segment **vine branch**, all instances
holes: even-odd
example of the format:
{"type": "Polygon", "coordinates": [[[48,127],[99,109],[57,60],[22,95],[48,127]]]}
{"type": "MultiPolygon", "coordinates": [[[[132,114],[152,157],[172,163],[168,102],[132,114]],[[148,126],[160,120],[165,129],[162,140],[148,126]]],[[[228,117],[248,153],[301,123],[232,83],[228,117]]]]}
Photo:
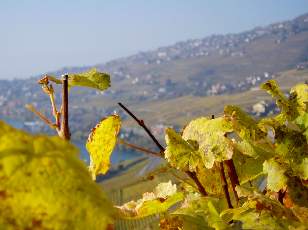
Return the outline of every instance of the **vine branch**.
{"type": "Polygon", "coordinates": [[[201,183],[197,176],[196,172],[186,171],[184,172],[194,181],[197,186],[199,191],[203,196],[207,196],[208,195],[204,187],[201,183]]]}
{"type": "Polygon", "coordinates": [[[220,175],[222,182],[224,192],[228,205],[229,208],[233,208],[231,201],[230,196],[228,189],[228,185],[227,180],[225,175],[224,166],[223,162],[219,162],[219,164],[217,161],[218,167],[219,165],[220,175]]]}
{"type": "Polygon", "coordinates": [[[45,76],[39,80],[38,81],[38,85],[39,83],[42,87],[43,92],[47,94],[49,96],[51,104],[52,114],[53,115],[55,119],[55,123],[53,123],[44,115],[35,109],[33,105],[26,105],[27,109],[32,112],[36,115],[51,128],[56,130],[59,136],[64,139],[68,140],[70,139],[70,135],[68,121],[68,75],[64,75],[62,80],[54,79],[56,78],[50,77],[53,79],[51,79],[47,76],[45,76]],[[62,99],[61,112],[58,112],[55,101],[54,90],[52,85],[50,81],[54,82],[58,84],[60,82],[62,85],[62,99]],[[62,119],[62,123],[61,120],[61,115],[63,116],[62,119]]]}
{"type": "MultiPolygon", "coordinates": [[[[227,167],[227,171],[231,182],[231,184],[235,199],[237,199],[236,200],[238,204],[239,200],[237,192],[235,188],[238,184],[239,186],[239,181],[238,176],[236,172],[235,166],[233,160],[234,159],[229,159],[231,160],[225,160],[225,161],[220,163],[220,169],[222,178],[224,181],[223,176],[225,179],[224,164],[225,163],[227,167]]],[[[230,200],[230,196],[227,188],[227,191],[225,191],[225,194],[228,193],[228,196],[230,200]]],[[[214,117],[216,116],[212,115],[212,119],[216,118],[214,117]]],[[[226,133],[224,135],[227,139],[227,133],[226,133]]],[[[225,182],[227,186],[228,187],[226,179],[225,182]]],[[[230,203],[232,207],[231,200],[230,202],[230,203]]],[[[228,203],[229,205],[229,200],[228,203]]],[[[225,188],[223,189],[225,190],[225,188]]],[[[228,198],[227,199],[228,201],[228,198]]]]}
{"type": "Polygon", "coordinates": [[[234,159],[232,159],[224,161],[227,167],[227,170],[231,183],[235,198],[238,204],[239,201],[239,198],[236,190],[235,187],[240,184],[239,181],[238,177],[233,160],[234,159]]]}
{"type": "Polygon", "coordinates": [[[36,109],[32,104],[27,104],[25,105],[26,109],[27,109],[32,112],[37,116],[52,129],[56,129],[57,128],[55,124],[54,124],[43,114],[37,110],[36,109]]]}
{"type": "Polygon", "coordinates": [[[156,157],[161,157],[161,154],[159,152],[155,152],[144,148],[137,145],[133,144],[127,142],[122,139],[119,140],[119,144],[121,144],[127,146],[127,147],[135,149],[145,153],[150,154],[156,157]]]}
{"type": "Polygon", "coordinates": [[[165,149],[164,148],[155,137],[148,128],[145,124],[143,120],[139,119],[126,107],[120,102],[117,104],[126,111],[139,125],[140,126],[143,128],[153,141],[160,150],[162,155],[162,153],[163,153],[165,149]]]}
{"type": "MultiPolygon", "coordinates": [[[[125,106],[120,102],[117,104],[126,111],[139,125],[140,126],[143,128],[153,141],[160,150],[160,157],[163,157],[163,152],[164,154],[165,149],[159,142],[151,132],[147,126],[145,124],[143,120],[139,119],[125,106]]],[[[186,171],[185,173],[194,181],[197,186],[199,191],[203,196],[207,196],[207,193],[205,189],[199,180],[197,176],[196,172],[194,172],[186,171]]]]}

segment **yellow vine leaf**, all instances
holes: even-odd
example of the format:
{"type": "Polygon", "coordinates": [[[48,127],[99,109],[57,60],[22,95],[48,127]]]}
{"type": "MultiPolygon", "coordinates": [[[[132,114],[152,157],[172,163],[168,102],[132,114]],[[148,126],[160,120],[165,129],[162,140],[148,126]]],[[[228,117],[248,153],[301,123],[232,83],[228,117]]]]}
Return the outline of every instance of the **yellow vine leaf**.
{"type": "Polygon", "coordinates": [[[110,164],[110,157],[115,146],[117,141],[117,136],[119,132],[121,124],[121,118],[117,115],[111,115],[101,120],[91,132],[89,136],[86,144],[86,148],[90,155],[90,170],[94,179],[99,174],[105,174],[109,170],[110,164]]]}
{"type": "Polygon", "coordinates": [[[212,168],[215,161],[222,162],[222,161],[231,159],[233,154],[233,144],[231,140],[227,138],[225,134],[233,131],[232,126],[221,117],[214,119],[210,119],[203,117],[194,120],[189,123],[185,128],[182,136],[184,140],[194,141],[198,144],[204,165],[208,168],[212,168]]]}
{"type": "Polygon", "coordinates": [[[166,159],[170,164],[172,166],[183,171],[192,171],[190,172],[196,171],[198,163],[199,165],[201,160],[202,162],[201,154],[198,150],[198,143],[195,143],[191,141],[186,141],[182,138],[180,134],[176,133],[173,129],[169,128],[167,128],[165,137],[167,146],[165,152],[165,157],[166,159]]]}
{"type": "MultiPolygon", "coordinates": [[[[87,87],[97,89],[101,91],[105,90],[110,87],[110,75],[106,73],[99,72],[94,68],[86,72],[74,74],[68,74],[68,83],[69,87],[76,86],[87,87]]],[[[54,76],[48,75],[47,74],[48,79],[53,82],[57,84],[62,84],[62,81],[54,76]]]]}
{"type": "Polygon", "coordinates": [[[114,210],[111,204],[107,199],[100,187],[93,182],[86,167],[78,156],[78,150],[72,145],[58,137],[49,137],[41,135],[31,135],[19,130],[13,128],[1,121],[0,122],[0,229],[51,229],[55,230],[70,229],[82,230],[85,229],[105,229],[110,228],[113,223],[114,210]]]}
{"type": "Polygon", "coordinates": [[[68,78],[69,84],[69,86],[78,86],[94,88],[102,91],[110,87],[110,78],[109,74],[99,72],[94,68],[86,72],[85,72],[77,74],[69,74],[68,78]]]}

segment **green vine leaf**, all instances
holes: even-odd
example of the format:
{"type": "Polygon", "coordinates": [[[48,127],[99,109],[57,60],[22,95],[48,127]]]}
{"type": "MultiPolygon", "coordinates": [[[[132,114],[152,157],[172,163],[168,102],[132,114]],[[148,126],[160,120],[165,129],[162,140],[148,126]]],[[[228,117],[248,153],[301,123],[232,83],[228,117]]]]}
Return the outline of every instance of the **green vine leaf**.
{"type": "Polygon", "coordinates": [[[184,196],[183,193],[177,191],[176,185],[170,181],[165,183],[161,183],[155,188],[153,192],[143,194],[143,198],[136,201],[131,201],[121,206],[117,206],[118,214],[119,217],[125,219],[136,219],[141,218],[155,214],[166,212],[170,207],[183,200],[184,196]]]}
{"type": "Polygon", "coordinates": [[[52,229],[56,230],[67,229],[75,229],[79,230],[88,229],[106,229],[113,224],[114,209],[98,185],[93,182],[86,167],[79,158],[77,148],[58,137],[49,137],[41,135],[31,135],[13,128],[0,121],[0,229],[52,229]]]}
{"type": "MultiPolygon", "coordinates": [[[[289,100],[280,89],[276,81],[274,80],[269,80],[261,85],[261,89],[263,89],[267,91],[276,101],[277,106],[279,107],[282,113],[282,119],[280,119],[282,125],[286,120],[293,121],[298,115],[298,105],[297,98],[296,89],[297,88],[293,89],[293,95],[292,93],[289,100]]],[[[300,97],[302,96],[300,93],[300,97]]]]}
{"type": "MultiPolygon", "coordinates": [[[[223,184],[224,186],[224,183],[221,177],[220,168],[219,164],[214,164],[212,168],[208,169],[203,165],[198,166],[198,169],[197,174],[200,181],[206,191],[210,197],[223,197],[225,196],[223,184]]],[[[227,177],[228,188],[229,191],[232,191],[232,186],[229,177],[227,177]]],[[[231,202],[237,202],[234,197],[231,193],[230,199],[231,197],[231,202]]],[[[185,191],[192,191],[188,189],[190,188],[185,188],[184,185],[185,191]]],[[[228,175],[225,167],[225,172],[226,176],[228,175]]],[[[197,190],[192,190],[195,191],[197,190]]]]}
{"type": "Polygon", "coordinates": [[[282,229],[280,230],[287,229],[290,227],[300,226],[301,224],[299,220],[290,209],[285,207],[278,201],[270,198],[262,194],[250,189],[246,189],[240,186],[237,186],[236,189],[240,197],[246,197],[247,201],[244,202],[242,206],[234,209],[229,209],[222,211],[220,215],[223,220],[228,222],[232,221],[240,221],[241,223],[242,229],[282,229]]]}
{"type": "Polygon", "coordinates": [[[249,140],[251,141],[255,141],[263,138],[266,137],[267,133],[263,132],[258,126],[258,125],[257,121],[245,112],[240,108],[236,106],[231,105],[227,105],[226,107],[225,105],[224,112],[225,120],[232,125],[232,127],[237,134],[243,139],[249,140]]]}
{"type": "Polygon", "coordinates": [[[268,175],[267,178],[267,188],[271,190],[272,191],[277,192],[281,189],[285,189],[286,188],[288,179],[286,175],[285,174],[286,170],[287,170],[284,165],[280,164],[273,158],[269,160],[266,160],[263,164],[263,171],[268,175]]]}
{"type": "MultiPolygon", "coordinates": [[[[217,165],[215,163],[213,167],[209,169],[204,166],[205,165],[198,167],[198,176],[200,179],[200,181],[207,192],[211,195],[216,197],[223,196],[224,194],[223,186],[221,178],[220,169],[217,165]]],[[[232,189],[231,184],[229,189],[232,189]]]]}
{"type": "Polygon", "coordinates": [[[202,117],[192,121],[187,125],[183,131],[183,136],[182,134],[184,140],[192,140],[197,142],[199,146],[199,150],[202,156],[203,162],[207,168],[212,168],[215,161],[220,162],[226,160],[231,159],[233,154],[233,144],[231,140],[227,138],[225,134],[233,131],[232,126],[222,118],[210,119],[202,117]]]}
{"type": "MultiPolygon", "coordinates": [[[[68,81],[69,87],[76,86],[87,87],[97,89],[101,91],[105,90],[110,87],[110,75],[106,73],[99,72],[94,68],[86,72],[75,74],[68,74],[68,81]]],[[[53,76],[47,75],[47,78],[51,81],[56,83],[57,84],[62,84],[62,81],[53,76]]]]}
{"type": "MultiPolygon", "coordinates": [[[[304,180],[308,180],[308,157],[306,157],[302,159],[301,163],[292,165],[291,166],[293,170],[297,176],[304,180]]],[[[307,149],[308,151],[308,148],[307,149]]]]}
{"type": "Polygon", "coordinates": [[[171,217],[178,217],[183,223],[184,229],[219,229],[217,230],[231,229],[227,222],[224,221],[220,216],[220,212],[226,208],[227,204],[221,199],[210,197],[201,197],[197,195],[192,194],[187,196],[184,202],[183,201],[182,207],[170,214],[171,217]]]}
{"type": "Polygon", "coordinates": [[[276,129],[276,141],[275,145],[276,147],[275,151],[277,156],[279,156],[280,161],[282,161],[287,165],[294,175],[298,176],[306,181],[308,178],[308,146],[306,137],[299,132],[288,129],[284,127],[280,127],[282,128],[276,129]]]}
{"type": "Polygon", "coordinates": [[[285,112],[289,110],[288,105],[289,107],[289,103],[287,98],[284,94],[280,89],[276,81],[274,80],[268,80],[268,81],[262,84],[261,85],[261,89],[266,90],[273,98],[277,100],[276,102],[277,102],[278,107],[280,107],[285,112]]]}
{"type": "Polygon", "coordinates": [[[247,140],[243,140],[236,143],[235,142],[236,149],[242,153],[244,155],[249,156],[255,158],[264,158],[264,159],[272,157],[275,155],[275,150],[273,145],[271,145],[265,141],[264,142],[260,141],[258,142],[252,142],[247,140]]]}
{"type": "Polygon", "coordinates": [[[267,229],[280,230],[291,229],[291,227],[301,226],[300,222],[297,222],[297,221],[284,218],[280,218],[273,216],[272,215],[270,211],[265,210],[261,212],[262,211],[254,211],[255,207],[253,208],[245,210],[241,210],[235,209],[233,210],[234,216],[233,214],[232,219],[235,221],[240,221],[241,223],[241,228],[239,229],[255,229],[260,230],[267,229]]]}
{"type": "Polygon", "coordinates": [[[98,174],[105,174],[109,170],[110,164],[110,157],[115,146],[117,141],[117,136],[119,132],[121,125],[121,118],[117,115],[112,115],[108,117],[101,120],[91,132],[89,136],[86,144],[86,148],[90,155],[90,165],[89,169],[91,172],[94,180],[98,174]]]}
{"type": "Polygon", "coordinates": [[[307,115],[308,109],[308,84],[299,84],[297,85],[291,89],[290,94],[290,96],[291,100],[295,100],[297,110],[300,115],[303,115],[305,112],[307,115]]]}
{"type": "Polygon", "coordinates": [[[295,121],[297,125],[299,125],[302,130],[303,130],[303,134],[306,138],[307,145],[308,143],[308,113],[305,113],[303,114],[298,117],[297,117],[295,121]]]}
{"type": "Polygon", "coordinates": [[[186,141],[177,133],[172,129],[167,127],[166,131],[166,135],[165,137],[167,146],[165,152],[165,157],[170,164],[172,166],[183,171],[192,171],[190,172],[196,171],[197,166],[200,162],[201,158],[201,154],[198,150],[198,144],[192,141],[186,141]]]}
{"type": "Polygon", "coordinates": [[[233,156],[233,161],[235,165],[236,170],[240,184],[243,184],[253,180],[264,174],[263,171],[263,164],[265,160],[263,157],[259,157],[255,158],[244,155],[236,151],[233,156]]]}

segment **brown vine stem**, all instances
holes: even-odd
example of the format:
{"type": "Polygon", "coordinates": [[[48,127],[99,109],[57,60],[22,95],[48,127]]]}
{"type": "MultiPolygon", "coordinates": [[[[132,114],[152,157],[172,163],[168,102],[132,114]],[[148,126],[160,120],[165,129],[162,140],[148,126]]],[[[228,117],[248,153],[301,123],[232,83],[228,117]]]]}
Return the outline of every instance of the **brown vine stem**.
{"type": "Polygon", "coordinates": [[[140,126],[143,128],[150,137],[160,150],[161,152],[161,154],[162,156],[165,149],[164,148],[155,137],[148,128],[145,124],[143,120],[139,119],[126,107],[121,103],[119,101],[118,105],[126,111],[139,125],[140,126]]]}
{"type": "MultiPolygon", "coordinates": [[[[217,167],[218,166],[220,173],[221,180],[222,182],[222,186],[224,191],[225,197],[227,201],[228,205],[229,208],[233,208],[230,197],[230,194],[228,188],[228,184],[225,173],[224,167],[224,163],[222,162],[216,162],[217,167]]],[[[215,116],[213,115],[211,115],[211,119],[215,119],[215,116]]],[[[226,138],[226,133],[225,136],[226,138]]],[[[229,176],[230,178],[230,173],[229,176]]],[[[232,185],[232,182],[231,183],[232,185]]],[[[233,189],[233,186],[232,187],[233,189]]]]}
{"type": "Polygon", "coordinates": [[[239,198],[236,190],[236,186],[240,184],[239,181],[238,177],[233,160],[234,159],[232,159],[224,161],[225,165],[226,163],[227,169],[227,170],[231,183],[235,198],[238,204],[239,201],[239,198]]]}
{"type": "Polygon", "coordinates": [[[197,176],[196,172],[186,171],[184,172],[194,181],[197,186],[199,191],[203,196],[207,196],[208,195],[204,187],[201,183],[197,176]]]}
{"type": "Polygon", "coordinates": [[[121,138],[118,142],[118,143],[126,146],[140,151],[145,153],[150,154],[156,157],[161,157],[161,154],[159,152],[155,152],[133,144],[127,142],[122,139],[121,138]]]}
{"type": "Polygon", "coordinates": [[[233,208],[231,201],[230,196],[228,189],[228,185],[227,180],[225,175],[224,166],[223,162],[219,162],[219,163],[217,162],[218,165],[220,170],[220,175],[222,182],[222,184],[224,192],[228,205],[229,208],[233,208]]]}
{"type": "Polygon", "coordinates": [[[53,124],[47,117],[37,110],[35,108],[32,104],[27,104],[25,105],[26,109],[27,109],[32,112],[37,116],[52,129],[56,129],[57,128],[56,125],[53,124]]]}
{"type": "Polygon", "coordinates": [[[70,140],[69,122],[68,119],[68,75],[64,75],[62,81],[62,113],[61,132],[61,137],[66,140],[70,140]]]}
{"type": "MultiPolygon", "coordinates": [[[[160,157],[164,157],[163,156],[165,149],[159,142],[151,132],[147,126],[145,124],[143,120],[141,120],[134,115],[128,108],[121,103],[119,101],[118,105],[126,111],[139,125],[140,126],[143,128],[153,141],[160,150],[160,157]]],[[[207,196],[208,195],[205,189],[199,180],[197,176],[196,172],[194,172],[186,171],[185,173],[194,181],[197,186],[199,191],[203,196],[207,196]]]]}
{"type": "MultiPolygon", "coordinates": [[[[234,159],[229,159],[231,160],[225,160],[224,163],[225,163],[227,167],[227,171],[231,182],[231,184],[235,199],[236,199],[238,205],[239,199],[236,189],[236,186],[240,184],[239,181],[238,177],[233,160],[234,159]]],[[[227,133],[225,133],[224,136],[227,137],[227,133]]]]}
{"type": "Polygon", "coordinates": [[[277,196],[278,194],[278,198],[277,198],[279,202],[283,205],[284,205],[284,198],[287,192],[286,189],[284,192],[281,188],[281,190],[279,190],[277,196]]]}

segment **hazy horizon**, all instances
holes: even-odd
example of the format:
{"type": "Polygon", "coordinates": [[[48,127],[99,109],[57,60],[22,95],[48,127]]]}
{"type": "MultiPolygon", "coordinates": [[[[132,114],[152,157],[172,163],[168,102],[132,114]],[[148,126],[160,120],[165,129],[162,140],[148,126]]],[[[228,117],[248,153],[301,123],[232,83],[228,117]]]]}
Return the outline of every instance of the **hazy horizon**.
{"type": "Polygon", "coordinates": [[[193,0],[188,2],[171,0],[165,1],[150,1],[146,3],[140,0],[128,1],[68,1],[62,2],[58,0],[41,2],[37,0],[21,1],[11,1],[5,0],[0,2],[0,18],[2,23],[1,28],[3,34],[0,38],[0,63],[1,61],[0,79],[24,78],[69,66],[76,66],[93,65],[121,57],[128,56],[140,51],[145,51],[173,44],[182,40],[201,38],[214,34],[236,33],[277,22],[292,19],[308,11],[308,1],[299,0],[295,1],[283,1],[279,2],[262,0],[253,2],[248,2],[244,0],[228,1],[193,0]]]}

